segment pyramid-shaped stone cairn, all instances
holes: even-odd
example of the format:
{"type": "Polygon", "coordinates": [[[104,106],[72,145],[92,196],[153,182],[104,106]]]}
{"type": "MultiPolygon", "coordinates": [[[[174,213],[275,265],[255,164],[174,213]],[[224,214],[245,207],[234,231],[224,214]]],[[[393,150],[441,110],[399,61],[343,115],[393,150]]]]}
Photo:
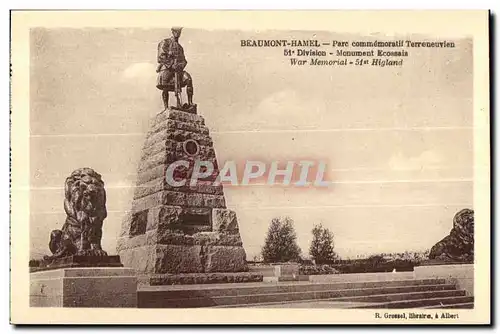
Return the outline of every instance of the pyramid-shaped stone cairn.
{"type": "Polygon", "coordinates": [[[168,109],[153,118],[142,151],[142,155],[138,168],[137,183],[131,210],[123,221],[117,249],[124,266],[134,268],[143,273],[148,274],[208,273],[221,272],[239,272],[248,271],[245,251],[242,244],[235,212],[227,209],[222,185],[212,185],[218,172],[218,165],[213,143],[203,117],[195,113],[196,109],[190,112],[168,109]],[[212,162],[214,169],[212,176],[201,180],[194,187],[189,183],[195,159],[212,162]],[[172,187],[166,180],[167,167],[172,163],[179,160],[189,161],[191,167],[177,170],[176,177],[181,176],[186,178],[186,185],[179,187],[172,187]]]}

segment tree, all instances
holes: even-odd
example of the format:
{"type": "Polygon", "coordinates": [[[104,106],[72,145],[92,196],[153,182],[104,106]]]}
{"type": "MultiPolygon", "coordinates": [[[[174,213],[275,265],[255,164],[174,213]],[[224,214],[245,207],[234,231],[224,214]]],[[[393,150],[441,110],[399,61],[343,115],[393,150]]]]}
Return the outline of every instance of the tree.
{"type": "Polygon", "coordinates": [[[264,263],[273,263],[280,262],[299,261],[301,251],[297,243],[296,233],[293,226],[293,220],[288,217],[280,217],[272,219],[272,220],[268,230],[264,245],[262,249],[262,255],[264,263]]]}
{"type": "Polygon", "coordinates": [[[333,262],[337,259],[337,255],[334,251],[334,235],[331,231],[319,224],[320,225],[315,225],[312,231],[313,237],[310,247],[309,252],[311,257],[315,260],[316,264],[328,264],[333,262]]]}

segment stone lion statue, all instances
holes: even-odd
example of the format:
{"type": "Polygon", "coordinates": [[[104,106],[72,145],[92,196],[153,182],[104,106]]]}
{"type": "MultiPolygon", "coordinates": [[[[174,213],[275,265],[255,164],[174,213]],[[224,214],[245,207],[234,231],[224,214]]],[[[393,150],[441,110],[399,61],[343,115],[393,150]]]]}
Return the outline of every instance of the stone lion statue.
{"type": "Polygon", "coordinates": [[[106,194],[103,182],[100,175],[91,168],[81,168],[76,170],[66,179],[65,186],[65,193],[64,208],[67,215],[65,222],[61,230],[53,230],[50,235],[49,248],[53,255],[45,257],[44,260],[52,260],[58,258],[74,255],[106,256],[108,254],[101,247],[102,229],[103,221],[107,217],[106,202],[106,194]]]}
{"type": "Polygon", "coordinates": [[[450,234],[434,245],[431,249],[429,256],[430,259],[432,259],[466,261],[473,261],[474,257],[474,211],[470,209],[463,209],[456,214],[453,219],[453,227],[450,234]]]}

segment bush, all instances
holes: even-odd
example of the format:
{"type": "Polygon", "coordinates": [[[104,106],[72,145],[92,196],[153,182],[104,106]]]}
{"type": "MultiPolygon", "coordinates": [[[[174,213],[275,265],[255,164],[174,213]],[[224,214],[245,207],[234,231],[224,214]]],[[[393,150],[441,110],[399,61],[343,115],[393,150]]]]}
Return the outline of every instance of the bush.
{"type": "Polygon", "coordinates": [[[321,275],[334,274],[338,274],[339,272],[338,270],[333,267],[329,265],[301,265],[299,268],[299,274],[302,275],[321,275]]]}
{"type": "Polygon", "coordinates": [[[406,271],[413,271],[414,263],[409,261],[395,260],[397,261],[383,262],[378,262],[358,261],[351,263],[336,264],[335,267],[339,272],[344,273],[361,273],[384,272],[392,272],[395,268],[397,272],[406,271]]]}
{"type": "Polygon", "coordinates": [[[29,262],[29,267],[39,267],[41,262],[40,260],[34,259],[30,259],[29,262]]]}
{"type": "Polygon", "coordinates": [[[278,218],[275,218],[271,221],[262,251],[263,262],[268,263],[282,263],[300,260],[300,255],[301,251],[297,243],[297,239],[292,220],[288,217],[282,217],[278,218]]]}
{"type": "Polygon", "coordinates": [[[341,273],[355,273],[378,272],[392,272],[395,268],[397,272],[408,271],[413,271],[414,267],[427,260],[429,252],[428,250],[424,252],[408,252],[408,251],[397,253],[384,253],[372,255],[366,258],[360,259],[338,260],[335,266],[341,273]]]}
{"type": "Polygon", "coordinates": [[[162,274],[153,276],[148,279],[148,283],[153,286],[160,285],[173,285],[204,284],[231,283],[261,282],[263,281],[263,275],[259,273],[238,272],[240,273],[196,273],[174,274],[162,274]]]}
{"type": "Polygon", "coordinates": [[[345,260],[338,261],[340,262],[334,266],[342,273],[357,273],[380,272],[390,272],[396,269],[396,271],[412,271],[417,262],[411,259],[405,259],[398,257],[391,257],[380,255],[373,255],[365,259],[345,260]]]}
{"type": "Polygon", "coordinates": [[[312,260],[308,259],[301,258],[299,261],[299,264],[304,265],[314,265],[314,262],[312,260]]]}

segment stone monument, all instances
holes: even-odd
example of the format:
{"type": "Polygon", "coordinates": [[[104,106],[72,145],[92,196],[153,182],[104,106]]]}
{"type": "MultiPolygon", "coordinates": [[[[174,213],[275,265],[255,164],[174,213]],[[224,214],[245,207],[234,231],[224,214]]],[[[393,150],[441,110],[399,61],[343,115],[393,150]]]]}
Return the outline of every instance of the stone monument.
{"type": "Polygon", "coordinates": [[[123,222],[117,250],[124,264],[146,273],[192,273],[215,272],[238,272],[247,270],[246,257],[242,244],[235,212],[226,208],[223,186],[212,184],[218,172],[216,155],[209,133],[202,116],[178,110],[169,110],[155,117],[146,138],[138,168],[137,183],[131,211],[123,222]],[[191,166],[183,171],[183,176],[189,181],[180,187],[173,187],[167,181],[165,175],[169,164],[180,160],[189,161],[191,166]],[[212,162],[215,167],[212,176],[199,181],[194,187],[189,182],[196,159],[212,162]]]}
{"type": "Polygon", "coordinates": [[[227,209],[222,184],[213,184],[218,174],[218,163],[210,134],[203,117],[197,114],[196,105],[192,103],[192,87],[187,86],[188,104],[180,103],[181,86],[177,80],[170,84],[171,79],[186,77],[184,67],[186,63],[182,49],[178,41],[179,30],[173,30],[174,38],[160,43],[158,59],[160,71],[157,88],[163,88],[163,94],[165,110],[153,118],[143,146],[141,159],[138,166],[137,183],[131,210],[123,222],[117,250],[124,264],[148,275],[163,274],[207,273],[234,273],[248,271],[245,253],[239,231],[236,213],[227,209]],[[193,185],[189,182],[193,171],[194,164],[198,161],[210,162],[214,167],[213,173],[193,185]],[[189,166],[176,169],[175,178],[188,180],[181,186],[174,186],[168,182],[166,177],[168,166],[179,161],[188,162],[189,166]],[[179,95],[177,107],[168,107],[168,91],[173,87],[179,95]],[[176,62],[182,66],[175,67],[176,62]]]}
{"type": "Polygon", "coordinates": [[[432,260],[460,261],[467,262],[474,262],[474,211],[470,209],[463,209],[456,214],[453,219],[453,227],[450,232],[450,234],[434,245],[430,250],[429,257],[432,260]]]}
{"type": "Polygon", "coordinates": [[[474,266],[474,211],[471,209],[463,209],[456,213],[453,219],[453,226],[449,234],[432,247],[429,254],[429,260],[422,262],[414,268],[414,275],[415,279],[444,279],[449,283],[456,285],[458,289],[465,290],[467,296],[474,296],[474,279],[475,275],[474,266]]]}
{"type": "Polygon", "coordinates": [[[135,270],[128,268],[122,268],[119,256],[109,256],[101,247],[103,221],[107,217],[106,202],[106,194],[101,175],[90,168],[80,168],[71,173],[65,182],[65,191],[64,208],[67,216],[65,222],[60,230],[53,230],[50,235],[49,248],[53,255],[46,256],[41,260],[30,260],[30,306],[61,307],[137,307],[137,279],[135,270]]]}

